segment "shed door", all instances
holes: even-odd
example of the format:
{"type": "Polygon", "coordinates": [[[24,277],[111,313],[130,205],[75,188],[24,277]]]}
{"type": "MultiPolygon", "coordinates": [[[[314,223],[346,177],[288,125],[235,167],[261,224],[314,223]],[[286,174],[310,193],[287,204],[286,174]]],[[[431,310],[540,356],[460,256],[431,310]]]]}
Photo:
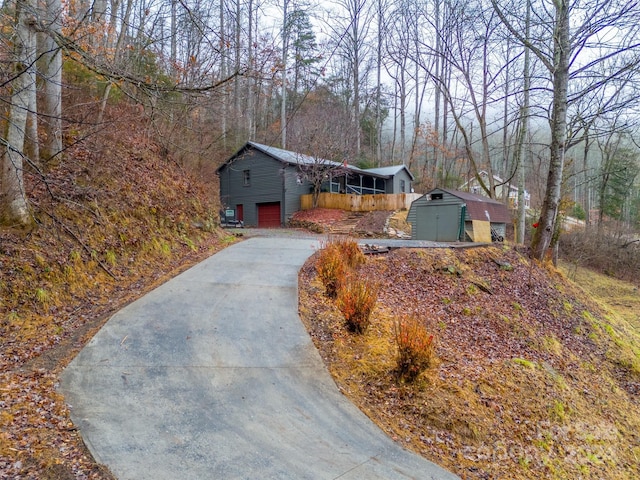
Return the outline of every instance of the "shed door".
{"type": "Polygon", "coordinates": [[[258,215],[258,227],[263,228],[268,228],[281,227],[280,202],[271,202],[269,203],[263,203],[257,205],[258,215]]]}
{"type": "Polygon", "coordinates": [[[458,241],[459,228],[460,222],[460,205],[425,205],[417,208],[416,213],[416,224],[417,230],[415,239],[445,242],[449,242],[458,241]]]}

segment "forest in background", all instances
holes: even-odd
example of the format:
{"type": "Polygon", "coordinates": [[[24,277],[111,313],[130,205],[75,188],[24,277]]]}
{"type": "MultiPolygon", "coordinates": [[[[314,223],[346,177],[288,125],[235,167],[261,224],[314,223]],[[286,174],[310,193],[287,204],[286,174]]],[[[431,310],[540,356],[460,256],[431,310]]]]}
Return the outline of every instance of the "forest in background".
{"type": "Polygon", "coordinates": [[[541,259],[558,241],[562,215],[570,215],[624,237],[640,223],[638,120],[639,34],[636,20],[640,6],[631,1],[550,1],[516,0],[505,2],[439,0],[431,1],[341,0],[330,4],[301,0],[171,1],[153,0],[44,1],[22,0],[3,2],[1,35],[2,161],[0,212],[3,225],[29,225],[33,221],[23,177],[25,172],[45,177],[49,167],[64,160],[65,150],[80,128],[88,140],[95,132],[118,127],[104,119],[106,105],[124,102],[142,110],[148,131],[178,163],[215,183],[214,168],[249,139],[318,157],[370,166],[405,163],[416,177],[417,192],[440,186],[455,188],[475,176],[488,196],[496,197],[496,176],[517,187],[519,197],[531,191],[533,212],[525,212],[523,200],[517,214],[517,239],[524,241],[527,214],[541,227],[533,231],[532,256],[541,259]]]}

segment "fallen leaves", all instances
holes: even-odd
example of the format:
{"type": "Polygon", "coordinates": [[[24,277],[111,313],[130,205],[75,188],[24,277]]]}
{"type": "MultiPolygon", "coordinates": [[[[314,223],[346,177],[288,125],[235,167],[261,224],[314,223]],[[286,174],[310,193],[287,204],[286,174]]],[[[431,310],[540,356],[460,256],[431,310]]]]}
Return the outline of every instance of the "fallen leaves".
{"type": "Polygon", "coordinates": [[[26,172],[25,179],[38,227],[25,237],[0,231],[0,432],[0,479],[20,479],[55,480],[78,479],[112,480],[113,476],[92,458],[71,421],[65,401],[56,391],[57,375],[115,310],[188,266],[208,256],[221,247],[221,239],[215,227],[206,229],[195,225],[211,224],[218,206],[206,186],[160,156],[160,147],[147,139],[143,125],[130,124],[122,134],[100,139],[93,137],[95,149],[89,150],[86,143],[78,143],[65,151],[65,160],[41,175],[26,172]],[[109,156],[102,151],[108,144],[109,156]]]}
{"type": "Polygon", "coordinates": [[[467,250],[445,249],[404,249],[367,261],[358,274],[380,285],[379,300],[366,335],[361,340],[349,336],[335,307],[323,296],[315,278],[311,262],[300,272],[300,314],[341,390],[396,440],[467,479],[502,478],[518,479],[567,478],[631,479],[640,476],[637,462],[640,413],[638,396],[626,384],[633,381],[633,373],[622,374],[617,365],[614,340],[601,325],[604,320],[597,306],[554,270],[530,264],[514,250],[503,246],[467,250]],[[415,388],[396,384],[392,362],[366,362],[370,350],[375,347],[378,358],[385,358],[379,347],[386,342],[372,334],[388,330],[387,323],[406,313],[421,317],[438,339],[436,351],[440,363],[425,374],[415,388]],[[598,425],[597,434],[585,434],[588,423],[598,425]]]}

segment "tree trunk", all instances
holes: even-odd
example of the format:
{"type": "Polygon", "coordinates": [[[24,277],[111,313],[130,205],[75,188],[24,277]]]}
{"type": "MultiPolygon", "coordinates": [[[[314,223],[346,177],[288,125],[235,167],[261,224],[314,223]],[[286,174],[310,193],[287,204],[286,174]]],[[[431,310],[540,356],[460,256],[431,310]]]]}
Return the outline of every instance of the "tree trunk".
{"type": "Polygon", "coordinates": [[[98,23],[103,21],[106,13],[107,5],[107,0],[93,0],[92,4],[93,3],[91,19],[94,22],[98,23]]]}
{"type": "MultiPolygon", "coordinates": [[[[524,83],[523,87],[524,93],[523,103],[521,113],[521,126],[518,137],[517,159],[518,177],[518,197],[517,220],[516,239],[518,243],[523,244],[525,239],[526,215],[525,180],[525,139],[529,134],[529,114],[530,92],[530,49],[525,45],[524,60],[524,71],[523,73],[524,83]]],[[[527,0],[525,38],[529,41],[530,33],[530,17],[531,1],[527,0]]]]}
{"type": "Polygon", "coordinates": [[[241,92],[240,83],[241,79],[239,74],[241,62],[241,44],[242,22],[241,13],[242,13],[240,0],[236,0],[235,36],[235,46],[234,61],[235,65],[234,70],[234,120],[235,140],[238,144],[239,136],[242,135],[241,131],[243,126],[242,123],[241,92]]]}
{"type": "Polygon", "coordinates": [[[50,33],[43,34],[41,47],[42,57],[40,61],[42,75],[45,79],[44,92],[44,99],[41,110],[45,135],[44,136],[44,143],[40,152],[44,162],[48,162],[59,157],[62,151],[62,55],[53,35],[60,35],[62,31],[61,23],[62,9],[61,0],[46,0],[46,23],[50,33]]]}
{"type": "Polygon", "coordinates": [[[561,187],[563,176],[566,136],[566,125],[569,71],[569,61],[571,50],[569,26],[569,6],[566,0],[556,0],[555,5],[555,13],[553,77],[553,108],[551,122],[550,164],[547,179],[547,186],[538,227],[534,233],[531,246],[532,257],[538,260],[543,260],[547,250],[551,245],[554,234],[559,205],[561,198],[561,187]]]}
{"type": "MultiPolygon", "coordinates": [[[[220,72],[220,79],[226,78],[227,74],[227,41],[225,33],[225,0],[220,0],[219,11],[220,44],[220,55],[221,59],[220,72]]],[[[222,111],[221,120],[221,132],[223,149],[226,149],[227,145],[227,124],[228,110],[227,95],[223,93],[221,100],[221,107],[222,111]]]]}
{"type": "MultiPolygon", "coordinates": [[[[501,170],[499,174],[504,178],[508,178],[509,164],[509,156],[510,152],[509,145],[509,101],[511,93],[510,91],[511,55],[511,51],[510,38],[507,38],[506,48],[507,46],[505,74],[505,94],[503,104],[503,121],[502,154],[503,156],[501,170]]],[[[507,198],[502,200],[508,201],[508,194],[507,198]]]]}
{"type": "Polygon", "coordinates": [[[249,0],[248,3],[248,59],[250,74],[247,84],[247,135],[250,140],[255,140],[255,97],[254,80],[255,76],[254,59],[254,47],[255,39],[253,17],[253,0],[249,0]]]}
{"type": "MultiPolygon", "coordinates": [[[[133,4],[133,0],[128,0],[120,31],[117,38],[114,48],[113,59],[114,64],[118,65],[120,58],[120,53],[123,42],[126,36],[126,24],[128,26],[133,4]]],[[[109,82],[106,87],[102,97],[101,106],[97,119],[98,124],[102,122],[110,92],[113,83],[109,82]]]]}
{"type": "Polygon", "coordinates": [[[17,19],[15,29],[14,52],[14,69],[16,76],[11,85],[12,90],[6,138],[6,142],[3,146],[0,181],[0,223],[4,225],[19,226],[27,226],[30,222],[30,218],[27,200],[24,188],[23,165],[25,134],[29,104],[36,104],[30,100],[30,96],[36,91],[31,87],[35,80],[35,32],[32,25],[34,21],[29,13],[35,11],[35,7],[31,4],[22,0],[16,0],[16,13],[17,19]]]}
{"type": "Polygon", "coordinates": [[[377,37],[377,54],[376,77],[376,102],[375,119],[376,141],[376,166],[381,166],[382,155],[381,146],[382,135],[381,100],[381,79],[382,59],[383,37],[383,11],[382,0],[378,0],[377,5],[378,26],[377,37]]]}
{"type": "Polygon", "coordinates": [[[288,45],[288,34],[289,30],[288,23],[288,6],[289,0],[284,0],[283,9],[282,56],[282,76],[281,99],[281,147],[286,150],[287,146],[287,89],[286,91],[287,83],[287,67],[288,45]]]}
{"type": "Polygon", "coordinates": [[[361,142],[360,119],[360,62],[359,31],[358,27],[359,19],[359,11],[357,15],[354,19],[352,27],[352,31],[354,36],[354,49],[353,53],[354,57],[353,66],[353,93],[354,91],[353,102],[354,126],[355,132],[356,156],[359,158],[361,154],[361,142]]]}
{"type": "Polygon", "coordinates": [[[31,159],[34,164],[40,164],[40,150],[38,130],[38,114],[37,95],[36,82],[31,82],[29,86],[29,105],[27,118],[25,143],[24,150],[24,155],[31,159]]]}
{"type": "Polygon", "coordinates": [[[400,76],[399,90],[400,116],[400,155],[403,166],[406,161],[406,100],[407,96],[406,92],[405,67],[405,62],[403,59],[403,64],[399,64],[400,76]]]}
{"type": "MultiPolygon", "coordinates": [[[[442,96],[440,82],[435,82],[434,105],[434,123],[433,125],[435,141],[433,145],[433,165],[432,182],[433,186],[438,186],[437,175],[440,152],[439,144],[440,140],[440,119],[441,115],[440,110],[442,96]]],[[[440,66],[441,62],[442,36],[443,33],[440,28],[441,20],[440,6],[441,0],[435,0],[434,5],[435,28],[436,32],[434,64],[433,70],[439,76],[441,73],[440,66]]]]}
{"type": "Polygon", "coordinates": [[[178,79],[176,77],[177,57],[177,36],[178,32],[177,13],[177,0],[171,0],[171,8],[170,31],[170,59],[171,65],[170,67],[174,82],[178,79]]]}
{"type": "Polygon", "coordinates": [[[588,160],[590,144],[589,131],[588,128],[584,136],[583,163],[583,178],[584,184],[583,188],[584,196],[584,202],[583,206],[585,210],[586,214],[585,221],[585,226],[589,226],[591,222],[590,213],[591,206],[590,199],[590,182],[588,172],[588,160]]]}

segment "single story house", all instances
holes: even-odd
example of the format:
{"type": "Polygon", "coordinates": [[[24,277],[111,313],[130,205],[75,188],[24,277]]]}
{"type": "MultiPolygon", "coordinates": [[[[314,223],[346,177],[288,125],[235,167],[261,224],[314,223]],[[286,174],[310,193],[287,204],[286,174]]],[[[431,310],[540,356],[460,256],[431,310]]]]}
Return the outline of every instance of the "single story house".
{"type": "Polygon", "coordinates": [[[362,169],[343,163],[331,161],[252,142],[248,142],[217,169],[220,185],[220,193],[224,216],[231,222],[242,222],[246,226],[269,227],[279,227],[286,224],[292,215],[300,209],[300,196],[313,192],[313,177],[320,175],[323,191],[338,193],[373,194],[409,193],[412,189],[413,176],[405,166],[399,166],[368,169],[362,169]]]}
{"type": "MultiPolygon", "coordinates": [[[[505,196],[508,196],[508,204],[509,208],[517,208],[518,204],[518,188],[517,186],[505,181],[497,175],[493,175],[494,185],[496,185],[495,190],[495,194],[496,198],[505,200],[505,196]]],[[[460,190],[480,195],[487,196],[478,179],[474,176],[460,187],[460,190]]],[[[531,208],[531,196],[529,192],[525,190],[524,193],[525,208],[531,208]]],[[[488,172],[481,170],[479,175],[486,186],[489,186],[489,179],[488,172]]]]}
{"type": "Polygon", "coordinates": [[[464,241],[487,242],[506,237],[506,226],[511,220],[509,211],[504,204],[484,196],[470,193],[441,188],[437,188],[432,190],[412,203],[407,216],[407,222],[412,225],[412,239],[446,242],[464,241]]]}

